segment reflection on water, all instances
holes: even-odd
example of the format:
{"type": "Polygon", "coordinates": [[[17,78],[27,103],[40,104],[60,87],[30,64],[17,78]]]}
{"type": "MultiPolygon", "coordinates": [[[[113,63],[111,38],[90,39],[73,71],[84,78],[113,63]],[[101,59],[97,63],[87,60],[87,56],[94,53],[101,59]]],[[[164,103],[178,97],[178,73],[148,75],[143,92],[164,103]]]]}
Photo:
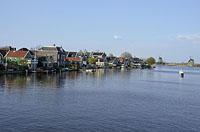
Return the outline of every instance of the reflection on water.
{"type": "Polygon", "coordinates": [[[78,77],[80,73],[78,72],[68,72],[70,73],[54,74],[42,74],[36,73],[38,74],[20,75],[4,75],[0,76],[0,80],[1,87],[7,88],[10,89],[22,89],[26,88],[30,86],[39,85],[44,86],[50,88],[58,88],[64,86],[65,83],[67,83],[63,80],[68,79],[74,80],[79,78],[78,77]]]}
{"type": "Polygon", "coordinates": [[[82,78],[83,76],[89,78],[104,79],[109,78],[118,74],[119,77],[128,79],[131,73],[129,70],[117,70],[115,69],[109,70],[100,69],[93,73],[78,72],[74,71],[70,72],[66,72],[58,74],[54,73],[50,74],[45,74],[41,73],[24,75],[14,75],[10,74],[8,75],[4,75],[0,76],[0,83],[1,87],[7,88],[10,89],[24,89],[30,86],[36,86],[38,85],[50,88],[56,88],[63,87],[67,81],[65,80],[79,80],[81,75],[82,78]]]}
{"type": "Polygon", "coordinates": [[[115,131],[119,132],[124,131],[200,131],[200,110],[200,75],[188,72],[182,80],[177,73],[168,71],[161,67],[159,70],[115,70],[117,69],[106,70],[98,69],[95,73],[77,72],[68,72],[64,73],[16,75],[4,75],[0,76],[0,131],[4,132],[15,131],[23,132],[24,131],[64,131],[73,131],[77,132],[82,131],[107,131],[105,132],[115,131]]]}

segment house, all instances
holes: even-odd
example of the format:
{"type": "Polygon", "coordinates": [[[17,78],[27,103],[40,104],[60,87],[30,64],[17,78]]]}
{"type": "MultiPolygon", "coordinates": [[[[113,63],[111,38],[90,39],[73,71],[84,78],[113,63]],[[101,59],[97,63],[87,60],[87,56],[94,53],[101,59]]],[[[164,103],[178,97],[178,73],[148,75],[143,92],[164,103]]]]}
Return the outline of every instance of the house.
{"type": "Polygon", "coordinates": [[[137,68],[141,67],[141,65],[145,62],[143,60],[137,57],[133,57],[132,59],[131,57],[131,66],[137,68]]]}
{"type": "Polygon", "coordinates": [[[5,56],[6,60],[9,61],[14,62],[19,65],[27,65],[30,70],[33,69],[33,68],[35,64],[34,62],[33,64],[33,57],[30,52],[31,51],[23,51],[19,50],[17,51],[8,51],[8,52],[5,56]]]}
{"type": "Polygon", "coordinates": [[[74,70],[78,70],[80,67],[82,63],[82,59],[79,57],[66,57],[65,60],[65,67],[66,65],[69,69],[70,68],[74,70]]]}
{"type": "Polygon", "coordinates": [[[3,50],[0,50],[0,65],[4,65],[4,56],[5,56],[7,52],[3,50]]]}
{"type": "Polygon", "coordinates": [[[194,66],[194,59],[190,58],[188,62],[188,66],[192,66],[190,67],[194,66]]]}
{"type": "Polygon", "coordinates": [[[119,58],[115,57],[109,57],[108,59],[107,57],[109,67],[115,67],[120,66],[120,62],[119,58]]]}
{"type": "Polygon", "coordinates": [[[90,57],[95,58],[97,59],[96,66],[100,68],[107,66],[107,63],[106,56],[105,52],[91,52],[90,57]]]}
{"type": "Polygon", "coordinates": [[[101,59],[105,59],[106,57],[106,56],[105,52],[91,52],[91,55],[89,55],[93,58],[101,59]]]}
{"type": "Polygon", "coordinates": [[[9,51],[5,56],[6,59],[12,61],[20,62],[21,60],[28,59],[32,59],[32,56],[29,51],[9,51]]]}
{"type": "Polygon", "coordinates": [[[65,66],[66,66],[75,70],[78,70],[82,64],[82,56],[78,55],[78,52],[67,51],[66,53],[65,51],[66,56],[65,61],[65,66]]]}
{"type": "Polygon", "coordinates": [[[36,56],[38,59],[38,65],[41,67],[51,68],[55,67],[59,67],[64,66],[65,55],[66,57],[64,49],[61,47],[59,47],[54,45],[52,46],[44,46],[35,51],[36,56]]]}
{"type": "Polygon", "coordinates": [[[0,47],[0,50],[3,51],[7,52],[10,51],[16,51],[16,48],[9,46],[3,46],[5,47],[0,47]]]}
{"type": "Polygon", "coordinates": [[[27,62],[28,65],[30,70],[31,70],[35,71],[37,67],[38,63],[38,61],[34,53],[35,52],[26,48],[22,48],[17,51],[27,51],[28,53],[28,50],[31,56],[31,59],[28,59],[27,62]]]}
{"type": "Polygon", "coordinates": [[[132,63],[136,65],[144,63],[145,62],[141,59],[137,57],[133,57],[131,60],[132,63]]]}
{"type": "Polygon", "coordinates": [[[124,67],[129,67],[131,64],[131,60],[132,58],[119,57],[118,60],[119,58],[119,64],[123,66],[124,67]]]}
{"type": "Polygon", "coordinates": [[[143,63],[143,60],[137,57],[133,57],[131,60],[131,62],[135,63],[135,64],[139,63],[143,63]]]}
{"type": "Polygon", "coordinates": [[[10,46],[3,46],[5,47],[0,47],[0,64],[3,64],[3,59],[8,52],[9,51],[15,51],[17,49],[10,46]]]}
{"type": "Polygon", "coordinates": [[[158,60],[157,64],[164,64],[163,58],[161,57],[159,57],[158,60]]]}
{"type": "Polygon", "coordinates": [[[82,61],[82,57],[80,56],[78,56],[78,52],[67,51],[66,53],[65,51],[66,56],[65,59],[65,63],[80,63],[82,61]]]}
{"type": "Polygon", "coordinates": [[[96,66],[100,68],[102,68],[106,67],[108,63],[106,62],[108,61],[104,61],[106,60],[102,58],[101,60],[99,57],[96,63],[96,66]]]}

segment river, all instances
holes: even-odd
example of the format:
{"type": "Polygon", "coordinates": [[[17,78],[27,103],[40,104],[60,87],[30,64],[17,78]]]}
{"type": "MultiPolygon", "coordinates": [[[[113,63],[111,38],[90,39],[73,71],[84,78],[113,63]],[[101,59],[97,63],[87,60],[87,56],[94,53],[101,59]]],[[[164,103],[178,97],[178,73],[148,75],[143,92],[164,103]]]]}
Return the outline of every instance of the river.
{"type": "Polygon", "coordinates": [[[95,73],[73,72],[69,72],[58,74],[41,74],[19,75],[0,75],[0,131],[3,132],[62,132],[113,132],[130,132],[137,131],[141,132],[170,131],[200,131],[200,69],[196,68],[181,68],[185,73],[185,77],[181,79],[178,73],[179,67],[159,67],[153,70],[99,70],[95,73]]]}

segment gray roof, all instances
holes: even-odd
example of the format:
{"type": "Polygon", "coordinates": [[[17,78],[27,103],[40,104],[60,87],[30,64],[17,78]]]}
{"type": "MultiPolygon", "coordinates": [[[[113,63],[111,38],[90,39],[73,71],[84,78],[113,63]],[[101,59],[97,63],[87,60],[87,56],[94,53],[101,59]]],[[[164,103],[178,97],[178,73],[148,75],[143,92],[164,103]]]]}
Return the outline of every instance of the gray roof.
{"type": "Polygon", "coordinates": [[[44,46],[38,49],[40,50],[44,50],[51,51],[64,52],[65,52],[63,48],[62,47],[52,46],[44,46]]]}
{"type": "Polygon", "coordinates": [[[92,52],[92,55],[95,55],[100,56],[106,53],[102,52],[92,52]]]}
{"type": "Polygon", "coordinates": [[[4,50],[0,50],[0,54],[4,57],[5,56],[7,52],[4,50]]]}
{"type": "Polygon", "coordinates": [[[54,46],[46,46],[39,48],[39,50],[43,50],[54,51],[58,51],[56,47],[54,46]]]}

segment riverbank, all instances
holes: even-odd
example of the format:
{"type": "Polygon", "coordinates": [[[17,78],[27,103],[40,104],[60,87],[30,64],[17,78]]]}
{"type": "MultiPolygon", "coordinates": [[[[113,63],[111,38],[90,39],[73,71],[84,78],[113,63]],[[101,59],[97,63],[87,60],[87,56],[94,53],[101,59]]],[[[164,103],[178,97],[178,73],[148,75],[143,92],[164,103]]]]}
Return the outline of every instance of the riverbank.
{"type": "Polygon", "coordinates": [[[191,66],[192,65],[188,65],[188,63],[166,63],[162,65],[167,66],[174,66],[187,67],[200,67],[200,64],[195,64],[191,66]]]}
{"type": "Polygon", "coordinates": [[[51,69],[39,69],[39,68],[33,71],[31,70],[24,70],[22,71],[18,70],[14,70],[10,69],[6,71],[0,71],[0,73],[1,75],[6,74],[21,74],[36,73],[58,73],[67,72],[74,71],[89,72],[94,72],[99,69],[104,69],[102,70],[111,69],[119,69],[124,70],[139,69],[148,69],[155,68],[155,66],[144,66],[140,67],[110,67],[102,68],[98,67],[94,68],[95,67],[91,68],[85,68],[73,69],[67,68],[51,69]]]}

